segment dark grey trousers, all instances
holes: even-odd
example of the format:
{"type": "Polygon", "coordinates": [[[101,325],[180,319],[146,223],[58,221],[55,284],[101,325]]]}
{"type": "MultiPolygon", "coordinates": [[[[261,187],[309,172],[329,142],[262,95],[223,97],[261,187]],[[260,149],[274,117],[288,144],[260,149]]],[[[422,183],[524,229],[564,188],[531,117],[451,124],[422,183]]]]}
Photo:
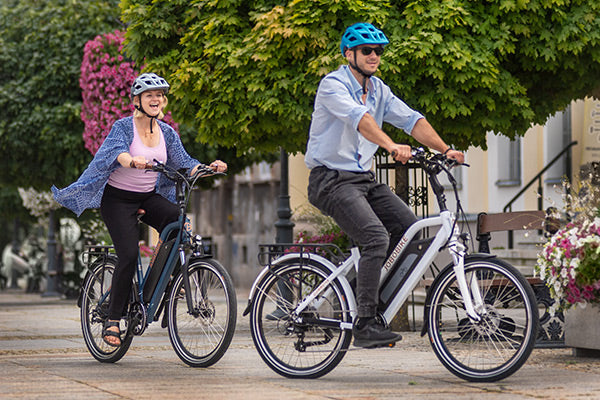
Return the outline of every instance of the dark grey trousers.
{"type": "Polygon", "coordinates": [[[309,179],[308,194],[309,201],[325,214],[331,216],[344,232],[361,247],[361,256],[357,278],[358,317],[371,317],[376,314],[378,301],[378,288],[382,265],[386,257],[389,247],[395,245],[409,226],[418,220],[407,205],[386,185],[376,182],[373,172],[359,173],[329,169],[325,167],[318,167],[311,170],[309,179]]]}

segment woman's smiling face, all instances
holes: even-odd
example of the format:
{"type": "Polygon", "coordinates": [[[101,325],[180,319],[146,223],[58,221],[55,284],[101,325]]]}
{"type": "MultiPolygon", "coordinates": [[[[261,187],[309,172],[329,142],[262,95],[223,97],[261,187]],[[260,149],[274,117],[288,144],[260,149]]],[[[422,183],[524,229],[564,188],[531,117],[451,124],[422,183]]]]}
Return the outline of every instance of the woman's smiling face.
{"type": "Polygon", "coordinates": [[[164,102],[165,98],[162,90],[149,90],[144,92],[139,96],[142,108],[151,116],[157,116],[162,110],[164,106],[164,102]]]}

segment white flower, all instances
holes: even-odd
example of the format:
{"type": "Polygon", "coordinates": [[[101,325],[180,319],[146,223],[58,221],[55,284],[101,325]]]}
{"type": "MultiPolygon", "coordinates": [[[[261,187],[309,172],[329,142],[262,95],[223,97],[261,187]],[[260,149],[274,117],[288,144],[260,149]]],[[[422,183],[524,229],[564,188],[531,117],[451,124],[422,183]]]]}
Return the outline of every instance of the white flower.
{"type": "Polygon", "coordinates": [[[546,278],[546,271],[544,267],[541,267],[539,270],[539,277],[541,280],[545,280],[546,278]]]}
{"type": "Polygon", "coordinates": [[[561,283],[559,280],[556,280],[554,283],[554,288],[557,293],[562,292],[561,283]]]}
{"type": "Polygon", "coordinates": [[[30,211],[33,216],[42,217],[46,215],[52,210],[60,208],[60,205],[55,201],[51,192],[49,191],[39,192],[32,188],[25,189],[23,188],[17,188],[23,202],[23,205],[30,211]]]}
{"type": "Polygon", "coordinates": [[[560,268],[562,266],[562,262],[560,258],[558,257],[554,257],[553,260],[552,265],[557,268],[560,268]]]}

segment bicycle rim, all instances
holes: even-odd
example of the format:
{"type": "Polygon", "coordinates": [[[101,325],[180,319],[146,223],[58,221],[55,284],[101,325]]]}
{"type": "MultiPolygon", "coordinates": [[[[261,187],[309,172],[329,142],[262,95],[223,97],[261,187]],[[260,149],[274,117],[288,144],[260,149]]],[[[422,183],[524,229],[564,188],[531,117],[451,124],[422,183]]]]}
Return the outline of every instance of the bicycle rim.
{"type": "MultiPolygon", "coordinates": [[[[280,375],[291,378],[317,378],[331,371],[342,359],[351,339],[351,331],[333,327],[327,328],[303,323],[299,324],[293,321],[293,314],[299,302],[307,296],[325,280],[329,273],[325,268],[304,260],[304,265],[293,263],[282,265],[265,279],[257,288],[250,316],[251,333],[258,352],[267,365],[280,375]]],[[[343,291],[338,282],[334,281],[328,285],[319,297],[300,314],[304,318],[326,318],[341,322],[350,322],[351,318],[343,291]]]]}
{"type": "Polygon", "coordinates": [[[223,356],[230,344],[234,333],[237,313],[237,307],[235,291],[230,277],[224,268],[214,260],[201,260],[192,263],[189,268],[189,277],[193,308],[189,313],[185,293],[183,275],[179,274],[176,279],[169,297],[168,312],[168,328],[170,340],[175,351],[182,361],[193,367],[207,367],[214,364],[223,356]]]}
{"type": "Polygon", "coordinates": [[[92,268],[92,273],[88,274],[82,287],[82,299],[81,303],[80,316],[82,331],[85,343],[89,351],[95,359],[101,362],[113,363],[119,360],[125,355],[132,341],[132,336],[128,334],[121,335],[122,345],[118,347],[114,347],[110,346],[103,341],[102,334],[104,323],[108,315],[108,307],[113,274],[117,261],[113,257],[108,259],[92,268]]]}
{"type": "Polygon", "coordinates": [[[433,289],[429,319],[429,335],[432,346],[440,361],[454,374],[468,381],[490,382],[506,378],[518,370],[526,361],[534,346],[537,334],[538,312],[534,294],[530,286],[514,267],[497,260],[491,260],[470,262],[465,265],[465,272],[469,286],[476,282],[485,304],[484,309],[475,310],[482,318],[480,322],[472,322],[468,317],[464,308],[464,302],[456,281],[456,277],[452,269],[448,269],[433,289]]]}

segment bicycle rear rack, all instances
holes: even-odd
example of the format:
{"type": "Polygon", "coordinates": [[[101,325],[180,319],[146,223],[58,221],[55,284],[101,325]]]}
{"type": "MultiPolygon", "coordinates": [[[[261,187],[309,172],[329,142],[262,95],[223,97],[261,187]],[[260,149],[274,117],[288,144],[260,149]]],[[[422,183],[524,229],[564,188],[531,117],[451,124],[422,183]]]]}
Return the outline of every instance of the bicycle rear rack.
{"type": "Polygon", "coordinates": [[[81,264],[86,266],[89,270],[94,263],[94,262],[100,258],[105,258],[114,253],[114,246],[110,245],[84,245],[84,250],[80,255],[80,260],[81,264]]]}
{"type": "Polygon", "coordinates": [[[271,266],[274,261],[282,256],[291,253],[298,253],[300,257],[308,259],[315,254],[322,256],[335,264],[340,264],[350,255],[344,252],[336,245],[331,243],[275,243],[273,244],[259,244],[258,263],[263,266],[271,266]]]}

